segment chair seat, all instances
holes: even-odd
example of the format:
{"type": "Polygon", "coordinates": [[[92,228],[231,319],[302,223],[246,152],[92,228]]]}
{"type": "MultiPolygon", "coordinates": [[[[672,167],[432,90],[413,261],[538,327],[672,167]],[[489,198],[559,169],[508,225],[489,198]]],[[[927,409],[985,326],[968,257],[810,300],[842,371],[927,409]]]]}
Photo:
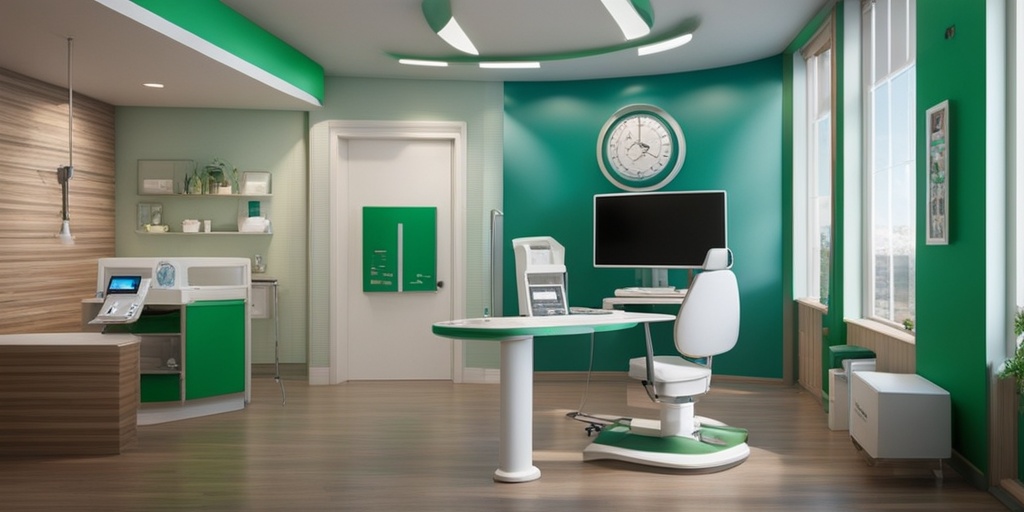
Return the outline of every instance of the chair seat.
{"type": "MultiPolygon", "coordinates": [[[[710,368],[692,362],[678,356],[660,355],[653,358],[653,372],[654,380],[657,386],[657,393],[662,396],[682,397],[700,395],[708,392],[712,373],[710,368]]],[[[630,360],[629,371],[629,377],[640,380],[647,379],[646,357],[638,357],[630,360]]]]}

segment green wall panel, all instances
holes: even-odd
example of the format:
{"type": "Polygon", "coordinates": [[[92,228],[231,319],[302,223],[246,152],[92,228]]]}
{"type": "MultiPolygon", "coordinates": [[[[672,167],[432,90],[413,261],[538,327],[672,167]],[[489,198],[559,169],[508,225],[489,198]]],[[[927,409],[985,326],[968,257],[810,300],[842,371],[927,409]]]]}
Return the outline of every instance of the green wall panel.
{"type": "Polygon", "coordinates": [[[925,228],[923,210],[919,209],[917,229],[917,372],[950,392],[952,401],[954,449],[983,471],[988,467],[988,386],[985,324],[986,308],[1003,306],[986,303],[986,177],[985,158],[986,136],[1003,136],[986,132],[986,2],[967,2],[960,0],[930,0],[918,3],[917,27],[918,201],[925,197],[925,182],[922,176],[926,147],[924,119],[926,109],[944,100],[950,103],[950,240],[947,246],[924,245],[925,228]],[[945,38],[946,28],[956,25],[956,36],[950,39],[945,38]]]}
{"type": "MultiPolygon", "coordinates": [[[[782,377],[782,212],[782,62],[780,56],[735,66],[691,73],[603,80],[541,83],[515,82],[505,83],[504,197],[506,262],[514,261],[510,240],[516,237],[550,235],[565,246],[570,305],[596,307],[617,288],[640,284],[638,272],[630,269],[595,269],[592,264],[592,195],[621,192],[602,176],[596,160],[596,140],[603,123],[620,107],[634,103],[651,103],[664,109],[680,123],[687,141],[687,157],[679,176],[662,190],[722,189],[728,192],[729,244],[736,256],[735,270],[741,290],[741,333],[737,348],[715,360],[716,371],[726,374],[772,378],[782,377]]],[[[534,362],[537,370],[567,371],[586,370],[589,362],[589,336],[537,339],[534,362]]],[[[642,329],[602,334],[597,337],[594,370],[624,371],[629,359],[643,353],[642,329]]],[[[505,315],[518,314],[513,265],[505,265],[505,315]]],[[[659,351],[671,352],[671,328],[667,325],[653,328],[659,351]]],[[[678,287],[686,287],[687,272],[674,270],[669,273],[670,283],[678,287]]]]}

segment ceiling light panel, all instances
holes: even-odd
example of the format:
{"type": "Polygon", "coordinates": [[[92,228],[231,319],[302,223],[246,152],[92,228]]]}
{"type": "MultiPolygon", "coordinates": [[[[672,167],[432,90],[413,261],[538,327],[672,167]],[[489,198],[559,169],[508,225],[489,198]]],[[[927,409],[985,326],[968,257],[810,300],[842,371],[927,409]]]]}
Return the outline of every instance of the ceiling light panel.
{"type": "Polygon", "coordinates": [[[681,46],[689,42],[693,36],[692,34],[684,34],[684,35],[653,44],[639,47],[638,50],[638,55],[643,56],[667,51],[681,46]]]}
{"type": "Polygon", "coordinates": [[[601,0],[605,7],[619,26],[627,40],[631,40],[646,36],[650,33],[651,26],[653,25],[653,17],[648,0],[637,1],[633,0],[601,0]],[[637,4],[643,4],[646,8],[646,12],[650,14],[646,19],[642,16],[637,4]]]}

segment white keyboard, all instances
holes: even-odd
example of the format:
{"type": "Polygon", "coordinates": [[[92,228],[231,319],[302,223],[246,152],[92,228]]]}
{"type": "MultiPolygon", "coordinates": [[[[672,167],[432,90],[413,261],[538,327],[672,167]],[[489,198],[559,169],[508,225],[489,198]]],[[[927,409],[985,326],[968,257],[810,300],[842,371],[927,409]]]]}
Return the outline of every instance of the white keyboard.
{"type": "Polygon", "coordinates": [[[581,315],[598,315],[611,314],[615,311],[607,309],[601,309],[585,307],[578,307],[574,306],[569,308],[570,314],[581,315]]]}
{"type": "Polygon", "coordinates": [[[675,296],[685,295],[686,289],[678,289],[674,287],[628,287],[615,290],[615,297],[630,297],[675,296]]]}

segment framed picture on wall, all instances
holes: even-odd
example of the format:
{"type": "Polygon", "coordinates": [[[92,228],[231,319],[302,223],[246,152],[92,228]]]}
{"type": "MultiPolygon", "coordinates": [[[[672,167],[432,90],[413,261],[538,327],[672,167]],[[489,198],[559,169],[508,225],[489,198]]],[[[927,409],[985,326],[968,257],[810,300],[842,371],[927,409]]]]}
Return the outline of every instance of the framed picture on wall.
{"type": "Polygon", "coordinates": [[[927,141],[927,149],[925,173],[926,187],[926,245],[947,245],[949,241],[949,188],[950,184],[949,167],[949,104],[946,100],[928,109],[926,113],[927,141]]]}

